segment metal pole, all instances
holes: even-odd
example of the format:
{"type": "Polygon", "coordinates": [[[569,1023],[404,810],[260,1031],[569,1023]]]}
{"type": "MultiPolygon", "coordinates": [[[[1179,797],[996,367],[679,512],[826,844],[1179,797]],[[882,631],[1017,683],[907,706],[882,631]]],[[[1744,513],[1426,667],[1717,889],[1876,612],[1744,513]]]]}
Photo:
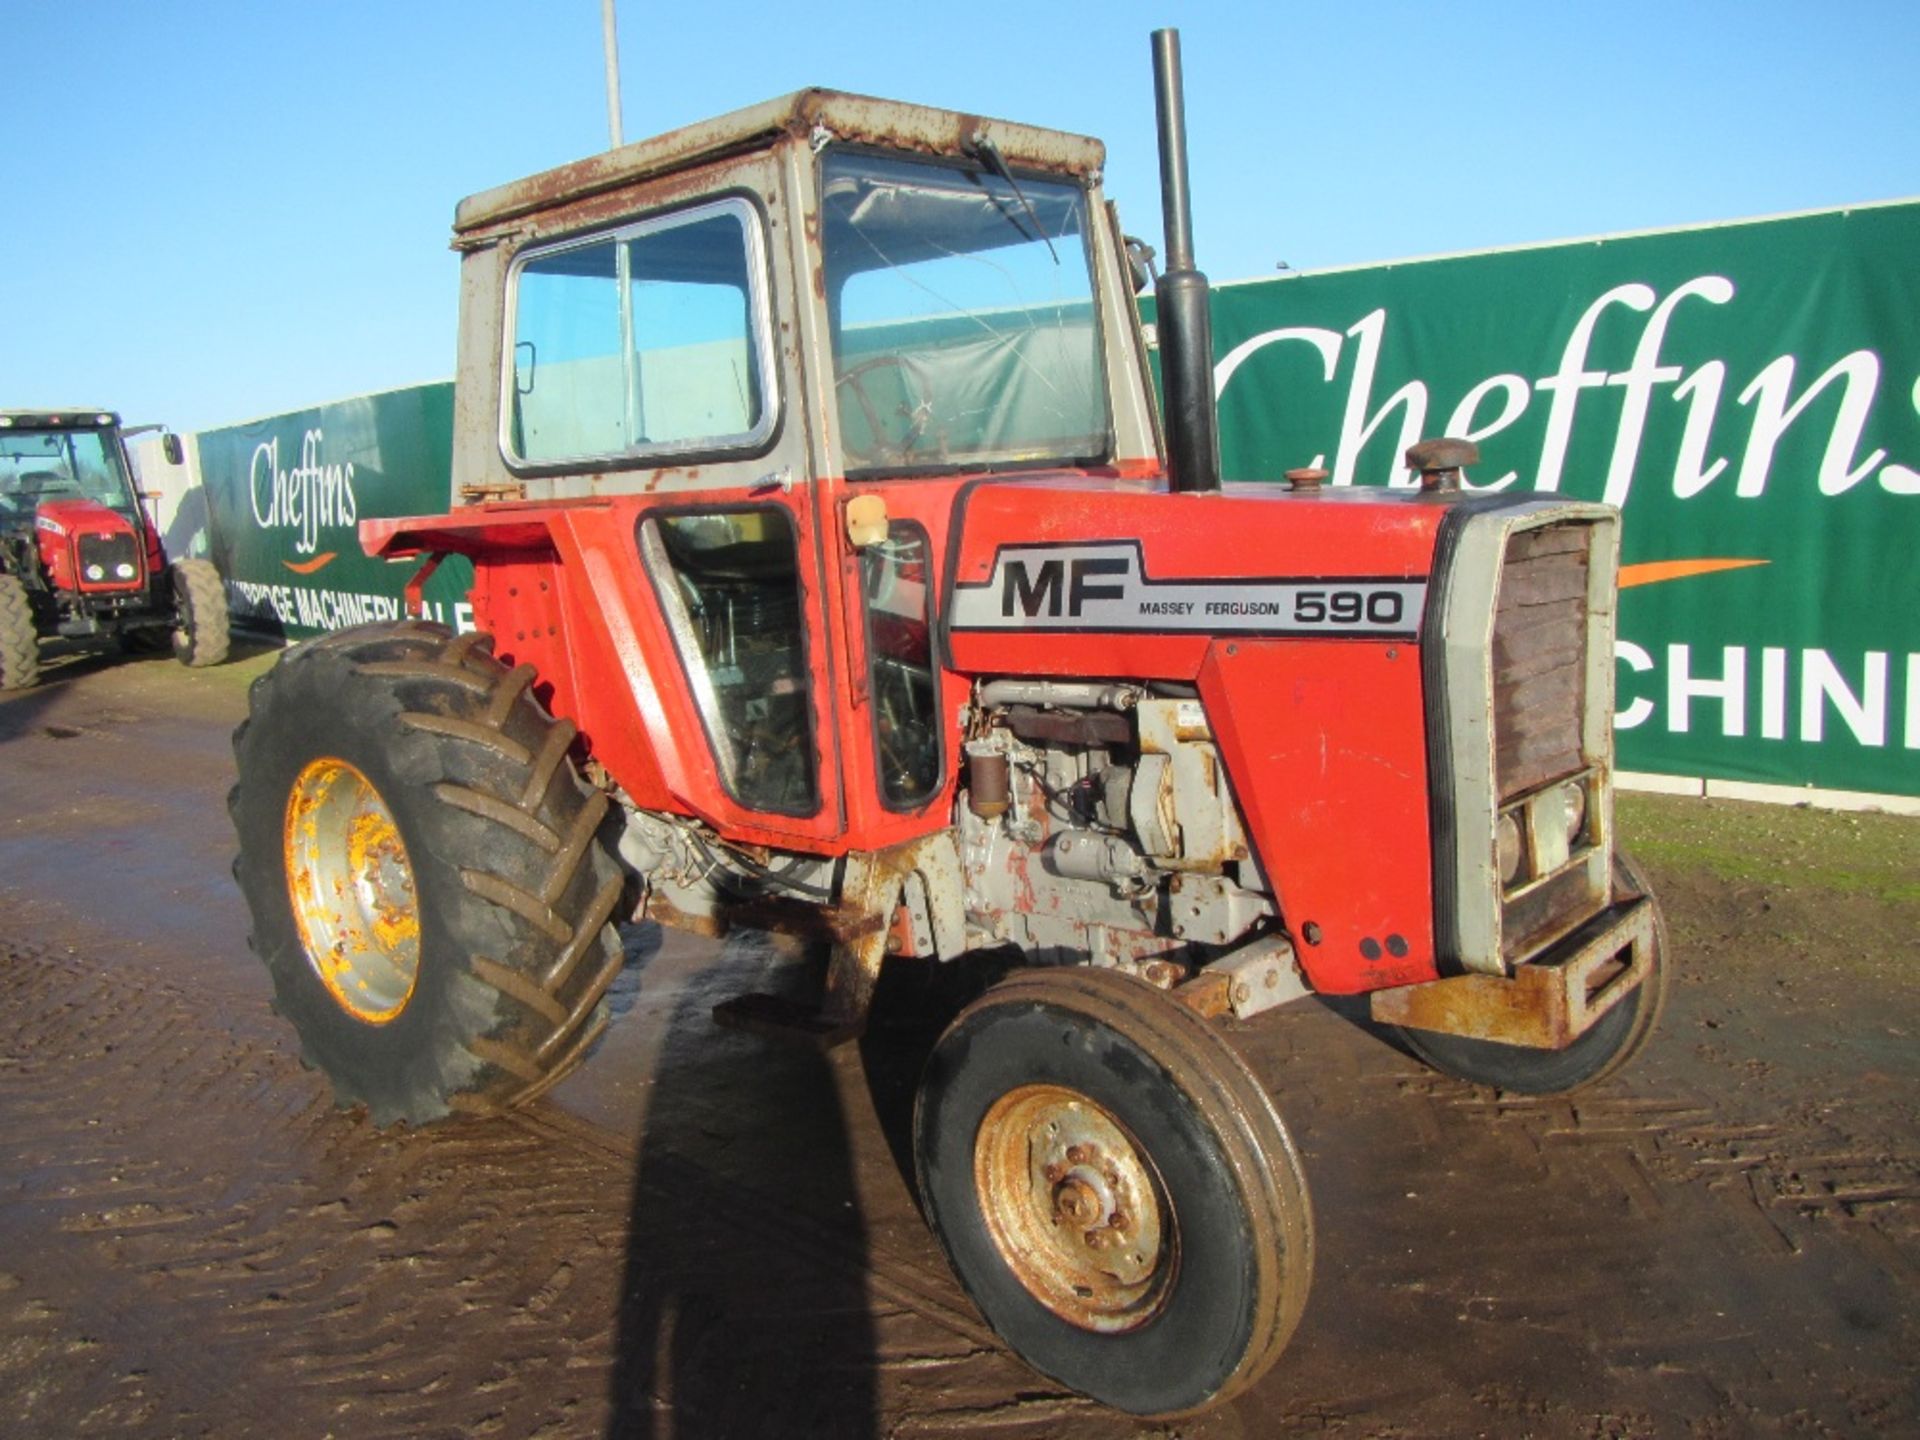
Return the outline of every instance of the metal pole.
{"type": "Polygon", "coordinates": [[[611,148],[618,148],[623,144],[616,11],[616,0],[601,0],[605,62],[608,115],[611,148]]]}

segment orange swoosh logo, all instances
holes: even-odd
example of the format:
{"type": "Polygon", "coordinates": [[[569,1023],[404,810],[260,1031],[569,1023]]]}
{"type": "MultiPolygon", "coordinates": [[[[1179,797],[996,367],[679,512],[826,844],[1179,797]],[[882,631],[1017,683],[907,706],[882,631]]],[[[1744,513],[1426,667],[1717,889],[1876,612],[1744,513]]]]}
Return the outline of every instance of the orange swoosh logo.
{"type": "Polygon", "coordinates": [[[1618,583],[1620,589],[1769,564],[1767,559],[1735,558],[1703,558],[1640,563],[1622,566],[1619,573],[1618,583]]]}
{"type": "Polygon", "coordinates": [[[337,552],[328,552],[319,555],[308,561],[302,562],[282,561],[283,565],[291,572],[302,575],[309,575],[317,572],[336,558],[337,552]]]}

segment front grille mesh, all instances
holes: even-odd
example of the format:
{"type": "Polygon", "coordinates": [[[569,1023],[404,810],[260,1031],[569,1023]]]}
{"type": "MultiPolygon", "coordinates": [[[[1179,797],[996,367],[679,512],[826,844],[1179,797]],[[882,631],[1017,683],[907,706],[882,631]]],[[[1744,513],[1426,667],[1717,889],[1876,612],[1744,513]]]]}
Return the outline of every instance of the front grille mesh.
{"type": "Polygon", "coordinates": [[[78,540],[78,558],[81,569],[81,583],[84,587],[99,584],[122,586],[138,581],[140,570],[134,536],[123,532],[107,535],[81,534],[78,540]],[[116,576],[116,567],[123,564],[132,565],[132,580],[116,576]],[[97,581],[88,578],[88,569],[96,565],[100,567],[104,578],[97,581]]]}
{"type": "Polygon", "coordinates": [[[1501,802],[1586,766],[1582,743],[1586,702],[1588,582],[1592,529],[1583,523],[1564,523],[1521,532],[1509,541],[1500,583],[1493,639],[1493,697],[1498,788],[1501,802]]]}

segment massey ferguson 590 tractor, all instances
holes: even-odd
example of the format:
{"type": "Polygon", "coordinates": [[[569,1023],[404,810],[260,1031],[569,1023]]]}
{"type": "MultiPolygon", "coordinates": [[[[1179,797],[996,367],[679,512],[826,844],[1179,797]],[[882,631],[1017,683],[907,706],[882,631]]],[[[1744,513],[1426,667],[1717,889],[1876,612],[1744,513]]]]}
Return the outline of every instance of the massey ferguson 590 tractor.
{"type": "Polygon", "coordinates": [[[1170,270],[1157,283],[1166,400],[1163,441],[1123,234],[1100,189],[1104,147],[1091,139],[839,93],[807,91],[476,195],[456,212],[462,281],[452,513],[362,524],[370,552],[404,558],[471,557],[479,634],[412,622],[358,628],[297,646],[255,685],[232,804],[256,947],[311,1060],[379,1124],[494,1111],[543,1093],[593,1045],[622,955],[612,924],[636,915],[711,935],[738,924],[832,938],[819,1033],[857,1034],[885,959],[1013,946],[1029,961],[965,1009],[933,1050],[916,1103],[914,1150],[924,1211],[967,1291],[1010,1346],[1042,1373],[1125,1411],[1165,1415],[1214,1404],[1252,1384],[1287,1343],[1307,1296],[1313,1233],[1300,1163],[1278,1112],[1226,1036],[1304,994],[1371,995],[1372,1015],[1443,1072],[1515,1091],[1564,1092],[1616,1071],[1648,1038],[1665,985],[1659,910],[1614,842],[1610,731],[1618,515],[1556,496],[1465,491],[1460,441],[1415,446],[1422,488],[1366,491],[1219,481],[1204,280],[1191,265],[1176,36],[1155,35],[1170,270]]]}
{"type": "MultiPolygon", "coordinates": [[[[0,410],[0,691],[27,688],[39,680],[39,639],[56,635],[79,643],[170,644],[181,663],[196,667],[220,663],[229,652],[226,588],[211,561],[190,558],[167,564],[160,536],[133,487],[118,417],[111,412],[0,410]]],[[[178,464],[178,438],[168,434],[168,456],[178,464]]]]}

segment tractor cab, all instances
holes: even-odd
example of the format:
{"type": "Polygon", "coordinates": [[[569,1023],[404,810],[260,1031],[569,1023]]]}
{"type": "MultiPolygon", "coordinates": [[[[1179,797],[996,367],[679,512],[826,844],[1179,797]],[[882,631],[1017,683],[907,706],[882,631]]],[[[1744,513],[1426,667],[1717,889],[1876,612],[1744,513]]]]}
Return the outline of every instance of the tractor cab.
{"type": "MultiPolygon", "coordinates": [[[[43,507],[52,506],[51,515],[75,517],[86,513],[85,507],[103,509],[118,517],[117,522],[99,516],[99,522],[119,532],[145,534],[148,528],[132,482],[119,431],[118,417],[106,412],[82,413],[0,412],[0,525],[10,528],[31,525],[43,507]]],[[[101,579],[139,579],[139,574],[101,579]]]]}
{"type": "MultiPolygon", "coordinates": [[[[961,760],[948,723],[967,687],[939,664],[937,613],[957,495],[981,480],[1141,483],[1160,471],[1147,364],[1122,239],[1099,188],[1105,147],[1093,139],[838,92],[809,90],[475,196],[458,207],[454,243],[464,259],[459,414],[454,445],[455,513],[430,520],[370,521],[364,533],[381,554],[466,552],[480,563],[473,600],[484,627],[525,591],[495,564],[504,541],[531,565],[555,563],[570,542],[597,552],[635,613],[635,645],[683,679],[655,690],[660,731],[642,736],[622,717],[638,680],[621,659],[589,683],[570,646],[599,643],[584,616],[517,634],[511,654],[553,677],[555,703],[636,787],[664,807],[710,816],[788,849],[877,848],[939,827],[961,760]]],[[[563,610],[573,587],[551,587],[563,610]]]]}

